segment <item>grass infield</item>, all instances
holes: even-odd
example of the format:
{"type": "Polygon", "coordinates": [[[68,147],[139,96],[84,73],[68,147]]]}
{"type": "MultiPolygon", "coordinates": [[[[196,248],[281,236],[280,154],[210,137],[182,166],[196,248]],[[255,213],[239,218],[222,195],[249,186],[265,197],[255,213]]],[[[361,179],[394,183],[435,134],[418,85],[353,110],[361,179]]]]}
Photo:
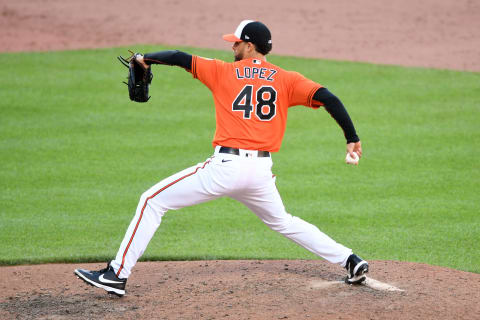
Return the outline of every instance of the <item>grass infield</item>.
{"type": "MultiPolygon", "coordinates": [[[[204,160],[212,154],[211,142],[215,125],[213,103],[209,90],[180,68],[154,65],[150,102],[143,104],[129,102],[126,86],[121,83],[128,71],[116,61],[116,55],[128,53],[125,48],[41,53],[0,53],[0,164],[0,265],[55,262],[105,261],[114,257],[142,192],[165,177],[204,160]]],[[[364,147],[364,155],[358,167],[344,165],[345,143],[341,130],[325,110],[314,110],[298,106],[290,109],[286,134],[281,151],[274,155],[274,172],[277,176],[277,184],[288,211],[318,226],[321,230],[367,259],[415,261],[480,273],[480,207],[479,202],[480,166],[476,154],[480,146],[480,73],[460,72],[288,57],[271,56],[269,60],[288,70],[295,70],[326,86],[342,100],[353,119],[364,147]]],[[[265,227],[246,207],[229,199],[219,200],[167,213],[142,260],[237,259],[317,259],[314,255],[265,227]]],[[[232,61],[231,52],[183,48],[186,52],[232,61]]],[[[159,46],[135,46],[138,52],[151,52],[168,48],[159,46]]]]}

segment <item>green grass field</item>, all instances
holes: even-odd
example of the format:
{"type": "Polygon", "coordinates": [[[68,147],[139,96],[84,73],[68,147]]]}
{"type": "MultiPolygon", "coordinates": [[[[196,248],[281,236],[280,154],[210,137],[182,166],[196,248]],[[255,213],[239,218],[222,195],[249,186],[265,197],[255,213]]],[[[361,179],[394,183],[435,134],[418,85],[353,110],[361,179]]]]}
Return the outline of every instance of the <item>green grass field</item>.
{"type": "MultiPolygon", "coordinates": [[[[53,262],[105,261],[114,257],[142,192],[163,178],[206,159],[212,153],[211,142],[215,124],[212,98],[207,88],[178,67],[155,66],[150,101],[145,104],[130,102],[124,81],[127,71],[115,58],[128,53],[124,47],[115,49],[37,53],[0,54],[0,189],[0,265],[53,262]]],[[[480,147],[480,73],[474,73],[273,56],[268,60],[290,70],[295,70],[326,86],[343,101],[355,123],[364,148],[364,156],[358,168],[343,163],[345,143],[341,130],[327,112],[301,107],[290,108],[288,127],[281,151],[274,155],[274,171],[277,175],[277,184],[288,211],[316,225],[323,231],[367,259],[414,261],[480,273],[480,162],[477,154],[480,147]]],[[[142,260],[240,259],[313,259],[317,257],[267,228],[241,204],[229,199],[220,200],[168,213],[144,255],[142,260]]],[[[231,52],[183,48],[186,52],[232,61],[231,52]]],[[[148,52],[166,49],[158,46],[136,46],[135,51],[148,52]]]]}

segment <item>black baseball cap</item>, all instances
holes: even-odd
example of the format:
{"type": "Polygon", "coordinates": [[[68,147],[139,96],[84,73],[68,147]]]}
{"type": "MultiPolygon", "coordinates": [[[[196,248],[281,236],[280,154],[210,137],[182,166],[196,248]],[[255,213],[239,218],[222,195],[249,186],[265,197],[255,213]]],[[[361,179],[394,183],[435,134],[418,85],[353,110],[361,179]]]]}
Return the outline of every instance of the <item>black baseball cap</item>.
{"type": "Polygon", "coordinates": [[[271,50],[272,42],[271,38],[271,34],[268,28],[262,23],[258,21],[248,20],[243,20],[239,25],[233,34],[229,34],[223,35],[223,39],[230,42],[236,42],[241,41],[250,42],[256,45],[260,48],[268,49],[267,52],[271,50]]]}

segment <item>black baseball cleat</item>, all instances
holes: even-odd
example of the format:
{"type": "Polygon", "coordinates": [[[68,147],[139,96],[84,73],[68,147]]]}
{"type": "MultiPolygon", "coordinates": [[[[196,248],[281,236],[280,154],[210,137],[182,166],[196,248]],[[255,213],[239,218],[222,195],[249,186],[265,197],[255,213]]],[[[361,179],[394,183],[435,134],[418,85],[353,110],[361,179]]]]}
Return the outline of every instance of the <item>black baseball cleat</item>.
{"type": "Polygon", "coordinates": [[[127,279],[121,279],[117,277],[112,267],[108,263],[107,268],[97,271],[92,271],[80,269],[75,269],[74,274],[80,279],[86,282],[87,284],[101,288],[105,290],[110,294],[114,294],[121,297],[125,294],[125,288],[127,279]]]}
{"type": "Polygon", "coordinates": [[[348,274],[345,280],[346,284],[360,284],[366,280],[366,275],[365,275],[368,271],[368,262],[362,259],[355,254],[351,254],[348,258],[345,268],[347,269],[348,274]]]}

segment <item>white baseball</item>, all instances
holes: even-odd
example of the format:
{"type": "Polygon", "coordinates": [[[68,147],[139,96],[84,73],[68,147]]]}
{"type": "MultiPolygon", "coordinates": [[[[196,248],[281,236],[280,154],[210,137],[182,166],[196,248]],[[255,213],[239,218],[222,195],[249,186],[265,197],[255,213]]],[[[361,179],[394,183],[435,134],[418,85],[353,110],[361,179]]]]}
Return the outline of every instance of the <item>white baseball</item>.
{"type": "Polygon", "coordinates": [[[347,164],[353,164],[357,165],[359,161],[359,157],[357,153],[355,152],[353,152],[354,156],[355,157],[351,157],[350,155],[351,154],[347,152],[346,158],[345,160],[347,164]]]}

